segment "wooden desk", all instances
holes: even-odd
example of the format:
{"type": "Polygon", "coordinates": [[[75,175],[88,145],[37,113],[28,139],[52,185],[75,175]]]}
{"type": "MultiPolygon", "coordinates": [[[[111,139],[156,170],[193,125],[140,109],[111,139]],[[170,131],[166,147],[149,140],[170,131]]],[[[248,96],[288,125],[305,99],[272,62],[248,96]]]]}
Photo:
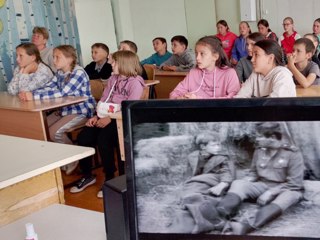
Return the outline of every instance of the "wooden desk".
{"type": "Polygon", "coordinates": [[[313,85],[307,88],[303,88],[300,86],[296,86],[296,91],[297,97],[319,97],[320,95],[320,85],[313,85]]]}
{"type": "Polygon", "coordinates": [[[102,213],[73,207],[59,204],[55,204],[36,212],[5,226],[0,228],[0,240],[12,240],[25,239],[26,234],[25,227],[25,223],[33,223],[36,234],[37,233],[39,240],[69,240],[73,239],[78,240],[86,240],[90,239],[95,240],[106,240],[105,224],[104,219],[104,214],[102,213]]]}
{"type": "Polygon", "coordinates": [[[38,100],[23,102],[19,100],[18,96],[13,96],[5,92],[0,92],[0,134],[22,137],[40,140],[48,140],[46,115],[45,112],[51,110],[85,101],[87,97],[66,97],[58,98],[47,100],[38,100]]]}
{"type": "Polygon", "coordinates": [[[4,135],[0,135],[0,147],[1,151],[0,166],[0,226],[4,225],[42,208],[54,203],[64,203],[63,186],[60,171],[55,170],[61,166],[94,154],[95,150],[92,148],[69,145],[30,139],[8,136],[4,135]]]}
{"type": "Polygon", "coordinates": [[[157,99],[168,99],[169,97],[170,92],[177,86],[179,82],[183,80],[188,73],[189,72],[173,72],[169,71],[155,70],[155,77],[153,77],[161,82],[155,86],[156,95],[157,99]]]}

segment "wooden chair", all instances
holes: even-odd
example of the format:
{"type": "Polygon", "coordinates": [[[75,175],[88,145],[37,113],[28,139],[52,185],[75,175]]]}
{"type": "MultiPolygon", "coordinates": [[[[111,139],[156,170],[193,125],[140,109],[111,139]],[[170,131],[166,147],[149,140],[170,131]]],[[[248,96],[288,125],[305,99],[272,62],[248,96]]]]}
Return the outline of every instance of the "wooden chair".
{"type": "Polygon", "coordinates": [[[143,65],[143,66],[147,74],[148,80],[153,80],[155,75],[155,66],[150,64],[147,64],[143,65]]]}

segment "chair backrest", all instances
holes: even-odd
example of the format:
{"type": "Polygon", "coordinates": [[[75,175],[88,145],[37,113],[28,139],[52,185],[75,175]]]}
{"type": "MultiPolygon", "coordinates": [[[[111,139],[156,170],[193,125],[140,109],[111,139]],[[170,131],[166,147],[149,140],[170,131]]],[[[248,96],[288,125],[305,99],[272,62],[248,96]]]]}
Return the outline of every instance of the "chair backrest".
{"type": "Polygon", "coordinates": [[[155,71],[155,67],[152,65],[144,64],[146,65],[143,65],[144,68],[147,74],[148,80],[152,80],[154,79],[155,71]]]}
{"type": "Polygon", "coordinates": [[[95,80],[90,80],[91,92],[93,96],[97,102],[100,100],[104,90],[104,86],[103,82],[99,79],[93,79],[95,80]]]}

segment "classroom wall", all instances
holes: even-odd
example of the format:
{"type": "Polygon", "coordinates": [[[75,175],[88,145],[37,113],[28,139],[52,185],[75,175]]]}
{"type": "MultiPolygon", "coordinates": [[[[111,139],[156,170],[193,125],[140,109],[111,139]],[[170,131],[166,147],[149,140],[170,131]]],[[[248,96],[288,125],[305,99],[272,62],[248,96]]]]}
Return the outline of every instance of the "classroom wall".
{"type": "Polygon", "coordinates": [[[82,55],[83,63],[84,66],[88,64],[92,61],[91,54],[91,45],[97,42],[107,43],[108,46],[111,52],[115,51],[117,48],[117,44],[115,32],[115,28],[114,21],[112,13],[112,9],[110,0],[74,0],[75,7],[76,13],[79,29],[80,43],[82,55]]]}

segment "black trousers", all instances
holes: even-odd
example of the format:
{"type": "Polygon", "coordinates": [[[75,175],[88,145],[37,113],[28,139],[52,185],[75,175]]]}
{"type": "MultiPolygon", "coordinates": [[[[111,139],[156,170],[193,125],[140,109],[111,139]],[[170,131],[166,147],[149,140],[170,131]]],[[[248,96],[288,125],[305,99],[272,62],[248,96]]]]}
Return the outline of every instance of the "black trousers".
{"type": "MultiPolygon", "coordinates": [[[[116,148],[117,155],[119,164],[119,175],[123,174],[124,170],[124,164],[120,159],[120,154],[118,138],[116,122],[117,121],[112,119],[111,123],[104,128],[92,127],[86,127],[79,133],[77,141],[78,141],[78,145],[82,146],[93,147],[97,146],[101,159],[104,170],[105,176],[105,181],[112,179],[116,170],[115,162],[114,149],[116,148]]],[[[80,161],[80,167],[82,171],[85,176],[91,175],[92,167],[92,156],[85,158],[80,161]]]]}

